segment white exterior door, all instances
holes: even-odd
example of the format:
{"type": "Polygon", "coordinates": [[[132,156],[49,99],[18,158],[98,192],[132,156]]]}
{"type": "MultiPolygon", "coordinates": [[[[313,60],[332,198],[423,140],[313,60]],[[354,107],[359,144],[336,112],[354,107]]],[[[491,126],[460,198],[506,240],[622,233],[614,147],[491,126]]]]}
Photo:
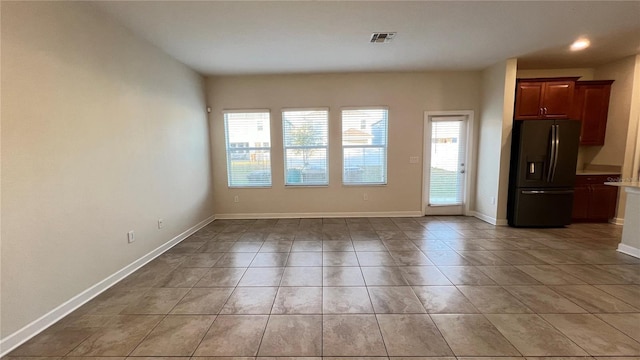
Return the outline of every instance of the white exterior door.
{"type": "Polygon", "coordinates": [[[425,136],[424,163],[423,210],[425,215],[464,215],[467,211],[468,181],[467,176],[469,172],[468,155],[470,132],[469,120],[471,115],[467,112],[441,112],[437,113],[427,112],[425,116],[425,136]]]}

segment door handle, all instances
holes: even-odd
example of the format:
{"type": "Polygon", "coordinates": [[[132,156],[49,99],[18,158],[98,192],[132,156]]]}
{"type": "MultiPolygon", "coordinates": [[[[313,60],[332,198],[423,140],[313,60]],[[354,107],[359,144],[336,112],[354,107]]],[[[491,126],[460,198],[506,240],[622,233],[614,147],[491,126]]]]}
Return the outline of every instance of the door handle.
{"type": "Polygon", "coordinates": [[[547,194],[552,195],[567,194],[571,194],[575,192],[572,190],[526,190],[521,192],[522,194],[527,195],[547,194]]]}
{"type": "Polygon", "coordinates": [[[552,182],[554,176],[556,156],[556,150],[557,142],[556,143],[557,136],[557,129],[555,125],[551,125],[550,149],[549,154],[549,166],[547,174],[547,182],[552,182]]]}

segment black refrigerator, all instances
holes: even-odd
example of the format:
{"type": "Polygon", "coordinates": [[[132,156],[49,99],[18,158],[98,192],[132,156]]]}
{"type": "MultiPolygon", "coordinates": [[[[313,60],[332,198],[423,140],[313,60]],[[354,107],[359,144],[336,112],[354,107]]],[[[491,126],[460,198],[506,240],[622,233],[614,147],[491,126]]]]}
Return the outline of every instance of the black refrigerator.
{"type": "Polygon", "coordinates": [[[516,120],[514,123],[512,139],[507,216],[509,225],[516,227],[562,227],[571,223],[576,169],[581,123],[577,120],[516,120]]]}

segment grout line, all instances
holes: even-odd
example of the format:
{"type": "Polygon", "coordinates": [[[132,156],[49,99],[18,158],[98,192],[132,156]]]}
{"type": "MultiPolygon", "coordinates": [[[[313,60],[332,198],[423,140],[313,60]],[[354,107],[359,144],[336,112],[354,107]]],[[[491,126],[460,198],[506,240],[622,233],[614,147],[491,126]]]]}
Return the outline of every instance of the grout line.
{"type": "MultiPolygon", "coordinates": [[[[204,340],[216,321],[219,317],[222,310],[237,287],[237,283],[236,285],[225,300],[223,304],[215,315],[214,319],[207,329],[204,333],[204,335],[200,340],[191,353],[191,356],[193,356],[204,340]]],[[[226,253],[225,251],[223,256],[210,268],[214,269],[217,262],[225,256],[227,254],[229,254],[228,250],[226,253]]],[[[243,271],[243,274],[240,278],[241,280],[244,275],[246,272],[246,268],[244,273],[243,271]]],[[[240,238],[238,237],[239,238],[233,241],[235,243],[240,238]]],[[[239,279],[238,282],[240,281],[239,279]]]]}
{"type": "MultiPolygon", "coordinates": [[[[240,242],[243,233],[250,231],[260,232],[264,234],[268,234],[272,232],[281,232],[288,233],[290,230],[296,233],[301,230],[300,225],[300,220],[297,221],[297,227],[284,226],[280,227],[275,223],[267,226],[255,229],[251,226],[256,225],[257,221],[249,222],[238,220],[228,221],[224,227],[220,228],[213,228],[208,225],[205,229],[211,233],[211,238],[203,241],[205,242],[197,251],[212,243],[221,242],[229,242],[233,244],[240,242]],[[233,231],[224,233],[225,229],[229,229],[232,225],[234,227],[233,231]],[[218,237],[225,240],[221,241],[215,238],[218,237]],[[238,236],[234,236],[237,231],[238,236]]],[[[571,249],[560,250],[551,248],[545,245],[541,241],[541,248],[536,248],[533,250],[541,250],[547,252],[555,252],[568,257],[574,257],[580,263],[574,264],[532,264],[530,265],[567,266],[586,266],[594,268],[598,265],[632,265],[620,261],[613,264],[607,263],[605,251],[614,251],[612,250],[599,248],[571,249]],[[587,262],[586,258],[592,257],[590,251],[603,251],[602,258],[598,258],[593,262],[587,262]]],[[[502,257],[494,252],[508,251],[515,252],[522,251],[531,256],[535,257],[537,256],[529,254],[529,248],[514,250],[509,249],[467,250],[463,248],[456,250],[446,243],[446,239],[429,240],[411,239],[402,239],[401,241],[408,241],[412,244],[418,247],[418,250],[399,250],[402,251],[417,251],[432,261],[427,254],[431,252],[435,253],[443,251],[451,251],[461,257],[467,259],[461,252],[478,252],[481,254],[494,255],[503,260],[508,254],[503,253],[502,257]],[[423,241],[435,241],[442,242],[449,250],[437,250],[429,251],[419,248],[418,243],[423,241]]],[[[224,286],[223,288],[232,288],[231,292],[224,302],[217,314],[174,314],[175,316],[186,315],[207,315],[216,316],[205,332],[202,338],[191,354],[193,355],[215,323],[215,320],[220,316],[220,311],[226,306],[234,292],[238,289],[239,284],[246,275],[249,269],[260,269],[264,267],[251,267],[266,242],[266,235],[260,243],[260,248],[255,252],[231,252],[227,250],[220,258],[228,254],[238,254],[253,253],[251,259],[246,267],[242,267],[244,270],[237,283],[233,286],[224,286]]],[[[387,356],[389,356],[384,337],[382,333],[378,317],[379,313],[373,308],[373,303],[370,291],[365,279],[362,265],[358,255],[358,251],[355,251],[354,241],[351,236],[351,231],[362,231],[357,229],[351,230],[348,222],[345,221],[347,233],[349,236],[349,241],[354,251],[348,251],[354,253],[360,274],[365,282],[364,286],[367,291],[368,298],[381,335],[387,356]]],[[[273,300],[257,351],[259,352],[263,340],[271,317],[276,300],[280,291],[283,287],[284,272],[287,268],[287,264],[292,252],[293,246],[296,240],[296,234],[291,241],[291,245],[286,253],[285,262],[283,266],[268,266],[263,268],[282,268],[282,273],[276,287],[276,293],[273,300]]],[[[322,264],[320,266],[321,273],[320,296],[321,310],[319,315],[321,315],[321,348],[320,353],[324,356],[324,319],[325,315],[350,315],[348,314],[324,314],[324,292],[325,288],[324,279],[324,270],[327,268],[339,268],[341,267],[325,266],[324,262],[325,258],[325,251],[320,251],[322,264]]],[[[370,219],[366,219],[379,240],[385,247],[386,251],[377,251],[392,255],[386,243],[394,240],[392,239],[382,240],[379,236],[378,231],[415,231],[430,232],[424,225],[428,224],[415,221],[427,230],[417,230],[412,227],[407,227],[403,226],[404,222],[397,219],[392,219],[382,218],[390,221],[397,230],[374,230],[370,219]]],[[[509,291],[508,287],[513,285],[534,286],[544,286],[552,291],[556,292],[554,287],[565,286],[564,284],[558,284],[555,286],[541,282],[536,278],[534,279],[542,284],[515,284],[509,285],[505,284],[481,285],[467,284],[467,286],[480,287],[499,287],[506,292],[527,309],[532,310],[521,299],[509,291]]],[[[184,289],[188,289],[166,314],[157,314],[163,315],[161,320],[151,328],[129,354],[134,352],[164,320],[168,318],[179,303],[192,291],[199,280],[207,274],[205,272],[193,285],[180,288],[184,289]]],[[[477,231],[481,233],[487,231],[483,229],[476,230],[458,226],[448,226],[452,229],[447,231],[459,232],[463,237],[455,240],[466,244],[479,239],[472,237],[464,237],[468,232],[477,231]]],[[[592,239],[566,238],[557,237],[556,232],[548,232],[549,236],[545,237],[554,243],[571,242],[578,242],[585,244],[593,242],[595,238],[592,239]]],[[[516,269],[524,274],[533,278],[534,277],[518,268],[524,264],[492,265],[483,265],[481,264],[477,266],[473,265],[467,265],[488,277],[490,277],[481,270],[486,266],[496,266],[516,269]]],[[[485,241],[494,241],[498,246],[501,243],[508,243],[517,239],[517,237],[496,237],[498,230],[486,229],[497,233],[489,234],[494,237],[485,241]]],[[[629,302],[596,286],[605,284],[594,284],[586,283],[581,285],[595,288],[625,303],[629,302]]],[[[621,332],[626,335],[626,333],[605,321],[597,316],[600,312],[586,311],[583,315],[596,318],[621,332]]],[[[172,268],[167,277],[179,270],[188,257],[199,253],[187,253],[183,261],[172,268]]],[[[456,265],[436,264],[434,263],[430,265],[414,265],[417,266],[432,266],[439,271],[451,282],[451,279],[443,273],[439,267],[456,266],[460,265],[456,265]]],[[[478,310],[476,306],[458,289],[462,286],[466,284],[453,284],[449,285],[436,285],[439,286],[454,286],[471,305],[474,309],[478,310]]],[[[613,271],[614,268],[606,269],[605,267],[605,272],[617,278],[624,278],[618,273],[613,271]]],[[[448,343],[431,317],[432,314],[427,313],[432,322],[451,350],[452,350],[448,343]]],[[[168,287],[153,287],[142,292],[142,296],[150,291],[154,289],[173,289],[168,287]]],[[[67,355],[72,352],[94,334],[88,336],[66,354],[67,355]]],[[[557,293],[563,298],[568,300],[572,303],[581,308],[582,307],[561,293],[557,293]]],[[[406,265],[401,264],[394,258],[395,265],[393,267],[398,269],[406,265]]],[[[532,314],[543,319],[545,322],[550,323],[540,315],[550,314],[548,313],[541,314],[533,311],[532,314]]],[[[322,235],[320,241],[321,245],[334,240],[326,239],[322,235]]],[[[414,295],[419,299],[415,291],[414,286],[426,286],[424,285],[408,285],[411,289],[414,295]]],[[[479,313],[485,320],[491,322],[488,318],[489,313],[479,313]]],[[[621,284],[615,283],[610,285],[629,286],[634,284],[621,284]]],[[[581,230],[572,230],[582,237],[581,230]]],[[[129,314],[136,317],[144,316],[144,314],[129,314]]],[[[396,286],[398,285],[375,285],[381,287],[396,286]]],[[[318,315],[317,314],[288,314],[291,315],[318,315]]],[[[391,265],[378,265],[374,267],[388,267],[391,265]]],[[[564,274],[573,275],[562,270],[557,269],[564,274]]],[[[520,352],[508,339],[506,340],[519,352],[520,352]]],[[[568,338],[564,333],[556,328],[562,335],[568,338]]],[[[377,226],[383,228],[390,227],[388,224],[384,226],[377,226]]],[[[401,273],[402,278],[406,280],[406,275],[401,273]]],[[[212,267],[208,268],[209,270],[216,268],[214,263],[212,267]]],[[[360,313],[355,315],[372,315],[370,314],[360,313]]],[[[327,225],[343,225],[341,224],[333,224],[327,223],[327,225]]],[[[220,286],[214,286],[210,288],[221,288],[220,286]]],[[[424,305],[421,300],[420,303],[425,310],[424,305]]],[[[218,253],[216,252],[201,252],[204,253],[218,253]]],[[[432,231],[443,231],[436,229],[432,231]]],[[[227,269],[238,269],[236,267],[227,269]]],[[[383,220],[382,224],[387,224],[383,220]]],[[[318,231],[322,232],[322,227],[318,231]]],[[[356,286],[346,286],[347,288],[356,286]]],[[[235,315],[244,315],[242,314],[232,314],[235,315]]],[[[574,344],[580,348],[578,344],[574,344]]],[[[470,256],[474,254],[467,254],[470,256]]],[[[542,258],[541,260],[546,263],[542,258]]]]}
{"type": "Polygon", "coordinates": [[[321,289],[321,336],[320,353],[321,357],[324,357],[324,322],[325,318],[324,309],[324,267],[325,269],[324,262],[324,240],[321,240],[321,285],[320,283],[321,289]]]}

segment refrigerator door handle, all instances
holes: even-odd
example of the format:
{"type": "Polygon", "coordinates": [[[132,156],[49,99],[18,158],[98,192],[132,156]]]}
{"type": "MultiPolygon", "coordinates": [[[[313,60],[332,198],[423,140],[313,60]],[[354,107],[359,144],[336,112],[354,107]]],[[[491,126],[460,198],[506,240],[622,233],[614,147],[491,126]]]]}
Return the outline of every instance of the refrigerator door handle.
{"type": "Polygon", "coordinates": [[[554,125],[554,126],[556,130],[555,133],[555,140],[554,153],[553,170],[551,180],[552,181],[554,180],[557,166],[558,162],[558,158],[560,145],[560,136],[559,125],[554,125]]]}
{"type": "Polygon", "coordinates": [[[556,150],[555,148],[556,144],[556,129],[555,125],[551,125],[551,134],[550,145],[549,164],[549,168],[547,174],[547,182],[552,182],[555,168],[555,164],[556,156],[555,158],[556,150]]]}
{"type": "Polygon", "coordinates": [[[553,195],[566,194],[570,194],[574,193],[574,190],[526,190],[520,192],[524,195],[531,195],[546,194],[553,195]]]}

